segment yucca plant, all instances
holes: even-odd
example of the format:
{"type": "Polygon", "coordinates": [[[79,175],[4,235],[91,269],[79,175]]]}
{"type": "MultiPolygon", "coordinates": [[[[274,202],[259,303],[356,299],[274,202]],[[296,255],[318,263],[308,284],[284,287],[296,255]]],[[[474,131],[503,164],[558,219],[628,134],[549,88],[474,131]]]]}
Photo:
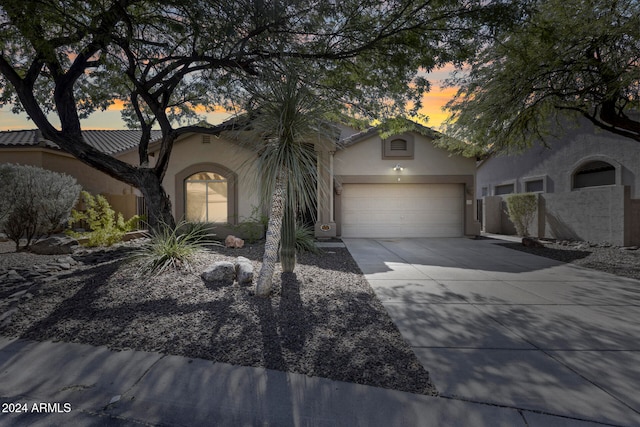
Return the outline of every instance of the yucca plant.
{"type": "Polygon", "coordinates": [[[311,91],[300,81],[294,72],[280,74],[273,74],[268,80],[258,84],[248,85],[247,90],[252,96],[249,108],[253,118],[251,127],[261,136],[261,141],[258,162],[262,200],[270,200],[270,208],[262,267],[257,280],[256,292],[257,296],[268,296],[271,291],[273,274],[279,253],[283,271],[292,271],[295,267],[295,210],[300,209],[305,210],[315,205],[317,183],[317,162],[314,145],[322,137],[323,117],[326,108],[311,91]]]}
{"type": "Polygon", "coordinates": [[[150,241],[142,245],[130,258],[138,264],[140,273],[144,275],[159,275],[170,270],[176,270],[191,271],[191,263],[194,255],[200,251],[204,245],[217,244],[213,239],[215,235],[211,233],[206,223],[189,223],[181,220],[174,228],[163,223],[148,236],[150,241]]]}

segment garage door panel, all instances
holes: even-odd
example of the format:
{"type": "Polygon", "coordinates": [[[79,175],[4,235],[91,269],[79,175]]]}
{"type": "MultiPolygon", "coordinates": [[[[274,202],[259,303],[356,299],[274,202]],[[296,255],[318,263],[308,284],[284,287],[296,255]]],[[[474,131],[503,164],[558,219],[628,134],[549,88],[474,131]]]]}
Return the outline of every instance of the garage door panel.
{"type": "Polygon", "coordinates": [[[343,184],[341,217],[343,237],[458,237],[463,235],[464,203],[463,186],[459,184],[343,184]]]}

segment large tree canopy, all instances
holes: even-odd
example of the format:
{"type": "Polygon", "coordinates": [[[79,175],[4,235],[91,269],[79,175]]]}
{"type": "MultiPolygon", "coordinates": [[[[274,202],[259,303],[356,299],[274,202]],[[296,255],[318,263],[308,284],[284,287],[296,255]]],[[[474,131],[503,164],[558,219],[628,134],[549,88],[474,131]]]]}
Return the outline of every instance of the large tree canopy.
{"type": "Polygon", "coordinates": [[[536,140],[542,139],[561,124],[571,123],[567,116],[576,115],[587,118],[595,125],[610,132],[640,141],[640,2],[633,0],[541,0],[519,4],[511,26],[487,40],[467,69],[459,78],[453,79],[453,83],[460,86],[458,94],[448,105],[451,114],[446,133],[470,144],[466,148],[491,146],[494,150],[526,147],[536,140]]]}
{"type": "Polygon", "coordinates": [[[0,5],[0,102],[26,112],[45,137],[87,164],[140,189],[147,200],[152,224],[162,221],[173,223],[170,203],[161,185],[175,139],[181,134],[196,131],[217,133],[223,128],[195,128],[195,108],[236,103],[244,94],[239,82],[247,78],[261,79],[263,70],[294,67],[319,96],[334,98],[347,108],[364,115],[402,113],[408,105],[419,109],[421,94],[428,89],[428,83],[416,75],[419,69],[428,71],[447,62],[464,60],[473,41],[476,18],[491,5],[481,0],[394,0],[382,2],[375,0],[314,1],[300,0],[208,0],[194,1],[96,0],[82,1],[42,0],[1,0],[0,5]],[[139,146],[139,165],[130,165],[94,149],[83,141],[80,119],[116,101],[124,102],[129,123],[143,131],[139,146]],[[159,153],[151,163],[148,150],[151,126],[160,126],[163,136],[159,153]],[[55,112],[61,123],[57,128],[47,118],[48,112],[55,112]]]}

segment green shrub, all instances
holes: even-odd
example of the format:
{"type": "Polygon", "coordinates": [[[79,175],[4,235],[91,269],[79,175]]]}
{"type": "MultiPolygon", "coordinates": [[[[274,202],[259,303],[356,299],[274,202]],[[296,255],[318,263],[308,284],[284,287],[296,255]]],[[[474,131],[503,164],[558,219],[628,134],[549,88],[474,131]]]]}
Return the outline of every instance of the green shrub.
{"type": "Polygon", "coordinates": [[[219,244],[212,239],[215,235],[210,233],[208,224],[198,223],[189,223],[182,221],[174,228],[167,225],[161,225],[149,235],[149,241],[141,246],[131,257],[132,261],[137,262],[139,266],[139,272],[144,275],[158,275],[170,269],[190,271],[192,258],[206,244],[219,244]]]}
{"type": "Polygon", "coordinates": [[[529,236],[529,227],[535,216],[537,208],[537,198],[536,194],[530,193],[524,193],[522,194],[513,194],[506,197],[507,208],[509,217],[516,228],[518,235],[523,236],[529,236]]]}
{"type": "Polygon", "coordinates": [[[75,178],[67,175],[46,170],[38,167],[12,164],[1,164],[0,169],[0,230],[16,243],[16,250],[19,250],[20,239],[26,239],[25,249],[29,247],[33,239],[45,235],[49,235],[62,228],[78,198],[81,187],[77,184],[75,178]]]}
{"type": "Polygon", "coordinates": [[[260,208],[256,206],[253,206],[251,215],[247,218],[245,218],[236,225],[231,228],[238,231],[236,232],[248,243],[254,243],[264,238],[265,232],[267,228],[268,220],[268,216],[261,213],[260,208]]]}
{"type": "Polygon", "coordinates": [[[126,233],[136,229],[138,223],[143,217],[136,215],[125,221],[121,213],[116,214],[105,197],[101,195],[92,196],[89,192],[82,191],[81,196],[85,207],[85,211],[79,211],[73,210],[70,225],[83,222],[89,227],[89,231],[85,232],[75,232],[70,230],[66,233],[73,237],[78,238],[88,238],[86,246],[94,247],[97,246],[110,246],[121,241],[126,233]]]}

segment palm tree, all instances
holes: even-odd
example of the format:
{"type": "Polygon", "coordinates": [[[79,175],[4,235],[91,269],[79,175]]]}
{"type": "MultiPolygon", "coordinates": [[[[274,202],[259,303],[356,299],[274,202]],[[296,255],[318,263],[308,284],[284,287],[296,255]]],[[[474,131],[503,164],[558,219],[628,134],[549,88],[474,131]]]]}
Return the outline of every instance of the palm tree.
{"type": "Polygon", "coordinates": [[[283,249],[280,253],[284,271],[293,271],[295,264],[295,212],[298,208],[304,210],[315,205],[317,166],[314,145],[322,135],[321,119],[323,110],[322,103],[297,77],[294,72],[281,75],[276,75],[261,84],[253,84],[247,88],[251,96],[252,128],[263,137],[264,144],[259,152],[258,161],[260,167],[262,200],[270,200],[270,209],[262,267],[257,280],[256,295],[267,296],[271,293],[273,274],[278,256],[282,236],[284,236],[283,249]]]}

